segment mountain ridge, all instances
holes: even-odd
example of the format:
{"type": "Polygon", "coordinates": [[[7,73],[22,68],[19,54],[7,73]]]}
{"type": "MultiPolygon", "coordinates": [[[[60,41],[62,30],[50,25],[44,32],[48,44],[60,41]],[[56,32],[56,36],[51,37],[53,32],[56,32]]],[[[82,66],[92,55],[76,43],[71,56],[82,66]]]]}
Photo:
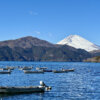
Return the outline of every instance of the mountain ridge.
{"type": "Polygon", "coordinates": [[[38,39],[38,38],[31,37],[27,36],[29,37],[24,37],[19,39],[13,40],[9,40],[0,42],[0,61],[65,61],[69,62],[73,61],[76,62],[83,61],[83,59],[85,59],[92,56],[91,55],[89,52],[88,52],[84,50],[80,49],[76,49],[70,46],[66,45],[58,45],[50,43],[47,41],[38,39]]]}
{"type": "Polygon", "coordinates": [[[7,46],[11,48],[17,47],[26,48],[31,48],[33,46],[39,46],[52,47],[55,45],[51,43],[50,43],[47,41],[38,39],[38,38],[30,36],[25,36],[27,37],[22,37],[18,39],[12,40],[8,40],[2,41],[0,42],[0,46],[7,46]]]}

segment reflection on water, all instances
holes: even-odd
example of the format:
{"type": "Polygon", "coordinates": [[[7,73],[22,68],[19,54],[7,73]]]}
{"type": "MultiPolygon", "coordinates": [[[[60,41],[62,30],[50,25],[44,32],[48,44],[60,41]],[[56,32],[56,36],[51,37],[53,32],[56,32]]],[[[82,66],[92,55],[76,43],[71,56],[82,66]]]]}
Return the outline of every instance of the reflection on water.
{"type": "Polygon", "coordinates": [[[13,95],[0,95],[1,100],[100,100],[100,72],[100,64],[98,63],[83,63],[59,62],[0,62],[0,67],[10,66],[33,66],[35,70],[36,67],[48,67],[48,69],[56,69],[58,70],[62,68],[69,69],[74,68],[75,70],[75,72],[61,73],[55,73],[49,72],[42,74],[24,74],[21,70],[15,69],[12,73],[11,75],[4,75],[0,74],[0,86],[28,86],[39,85],[39,81],[42,80],[49,86],[52,86],[52,90],[48,92],[42,93],[21,94],[13,95]]]}

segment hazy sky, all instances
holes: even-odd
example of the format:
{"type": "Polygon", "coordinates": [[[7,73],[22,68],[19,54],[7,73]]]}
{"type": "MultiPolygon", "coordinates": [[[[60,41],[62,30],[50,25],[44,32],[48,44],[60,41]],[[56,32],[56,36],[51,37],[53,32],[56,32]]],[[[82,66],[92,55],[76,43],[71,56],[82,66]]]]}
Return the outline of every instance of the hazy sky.
{"type": "Polygon", "coordinates": [[[14,39],[25,36],[31,36],[38,37],[38,38],[46,40],[50,42],[55,43],[72,34],[76,34],[81,36],[98,45],[100,45],[100,0],[0,0],[0,41],[4,40],[13,39],[14,39]]]}

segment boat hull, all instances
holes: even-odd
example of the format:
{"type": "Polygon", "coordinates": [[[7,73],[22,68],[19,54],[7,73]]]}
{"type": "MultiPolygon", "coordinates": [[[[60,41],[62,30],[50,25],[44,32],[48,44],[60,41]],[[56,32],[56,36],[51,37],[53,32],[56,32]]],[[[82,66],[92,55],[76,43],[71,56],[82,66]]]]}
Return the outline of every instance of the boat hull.
{"type": "Polygon", "coordinates": [[[52,72],[52,70],[42,70],[45,72],[52,72]]]}
{"type": "Polygon", "coordinates": [[[73,72],[74,70],[75,69],[70,69],[64,70],[65,69],[61,70],[55,70],[52,72],[57,73],[62,73],[73,72]]]}
{"type": "Polygon", "coordinates": [[[40,92],[44,92],[45,90],[45,88],[43,87],[0,87],[0,94],[10,94],[23,93],[29,93],[40,92]]]}
{"type": "Polygon", "coordinates": [[[0,74],[11,74],[11,71],[3,71],[1,72],[0,70],[0,74]]]}
{"type": "Polygon", "coordinates": [[[52,71],[55,73],[67,73],[69,71],[52,71]]]}
{"type": "Polygon", "coordinates": [[[41,71],[24,71],[25,74],[41,74],[42,73],[43,74],[45,72],[41,71]]]}

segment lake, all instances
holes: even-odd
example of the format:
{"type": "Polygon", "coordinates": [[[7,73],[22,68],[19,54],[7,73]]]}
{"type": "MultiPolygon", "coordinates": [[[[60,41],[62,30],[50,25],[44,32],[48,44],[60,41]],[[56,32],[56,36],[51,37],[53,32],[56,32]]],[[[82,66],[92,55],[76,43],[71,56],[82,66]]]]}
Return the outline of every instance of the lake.
{"type": "Polygon", "coordinates": [[[52,90],[48,91],[49,92],[39,93],[24,94],[14,95],[0,95],[0,100],[100,100],[100,63],[92,63],[74,62],[0,62],[0,67],[11,66],[15,66],[13,67],[20,66],[33,66],[34,71],[36,67],[48,67],[48,69],[53,69],[60,70],[61,68],[68,69],[74,68],[75,70],[74,72],[62,73],[57,73],[47,72],[43,74],[24,74],[23,71],[16,69],[11,72],[13,73],[9,75],[7,74],[0,74],[0,86],[35,86],[39,85],[39,81],[44,81],[46,85],[51,86],[52,86],[52,90]]]}

